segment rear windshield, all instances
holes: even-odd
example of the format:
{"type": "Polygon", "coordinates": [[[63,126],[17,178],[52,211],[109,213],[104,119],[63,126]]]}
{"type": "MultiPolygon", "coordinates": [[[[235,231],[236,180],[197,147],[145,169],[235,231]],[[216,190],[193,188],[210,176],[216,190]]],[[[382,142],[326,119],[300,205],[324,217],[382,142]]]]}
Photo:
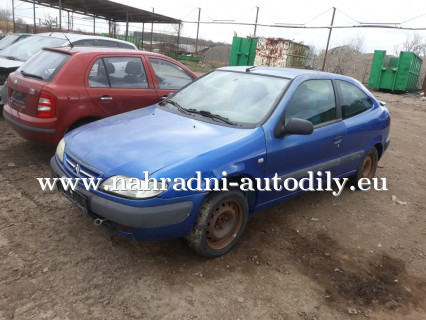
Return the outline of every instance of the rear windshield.
{"type": "Polygon", "coordinates": [[[17,40],[19,36],[17,35],[8,35],[1,40],[0,41],[0,50],[1,50],[5,48],[16,41],[17,40]]]}
{"type": "Polygon", "coordinates": [[[19,68],[18,70],[23,76],[27,77],[34,78],[48,82],[50,82],[63,65],[70,57],[70,55],[61,53],[43,50],[19,68]]]}
{"type": "Polygon", "coordinates": [[[12,60],[16,60],[25,61],[41,50],[44,47],[53,47],[60,46],[67,42],[66,40],[52,37],[44,36],[37,36],[35,35],[22,40],[15,43],[9,46],[0,52],[0,55],[12,60]]]}

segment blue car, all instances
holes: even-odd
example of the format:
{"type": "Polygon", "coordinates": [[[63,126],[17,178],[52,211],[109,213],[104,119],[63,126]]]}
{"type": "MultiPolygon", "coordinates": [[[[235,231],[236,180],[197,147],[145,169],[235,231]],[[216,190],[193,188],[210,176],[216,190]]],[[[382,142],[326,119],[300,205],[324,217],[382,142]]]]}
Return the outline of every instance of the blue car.
{"type": "MultiPolygon", "coordinates": [[[[260,67],[224,67],[216,70],[191,83],[156,105],[104,119],[73,130],[62,139],[50,163],[53,176],[59,178],[84,178],[99,181],[99,187],[87,188],[80,180],[74,191],[57,184],[60,192],[94,220],[96,224],[111,228],[118,233],[139,241],[158,240],[183,237],[195,252],[206,257],[215,257],[225,254],[234,246],[244,231],[250,214],[303,192],[303,188],[275,188],[263,192],[268,181],[277,180],[279,186],[290,177],[294,183],[308,176],[312,172],[326,172],[334,178],[349,178],[355,185],[360,179],[375,177],[377,164],[389,145],[390,115],[383,103],[376,100],[366,88],[354,79],[334,74],[306,70],[260,67]],[[261,180],[254,188],[243,189],[241,184],[261,180]],[[131,183],[140,183],[143,188],[134,188],[131,183]],[[161,188],[154,184],[162,180],[161,188]]],[[[315,185],[321,188],[322,182],[315,180],[315,185]]]]}

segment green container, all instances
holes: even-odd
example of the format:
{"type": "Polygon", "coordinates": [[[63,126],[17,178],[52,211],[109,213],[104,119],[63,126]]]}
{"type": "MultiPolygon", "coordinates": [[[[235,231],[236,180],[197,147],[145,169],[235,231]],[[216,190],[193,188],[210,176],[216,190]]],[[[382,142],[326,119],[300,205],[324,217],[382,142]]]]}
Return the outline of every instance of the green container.
{"type": "Polygon", "coordinates": [[[376,50],[374,54],[370,73],[369,82],[368,81],[369,86],[378,89],[384,89],[394,91],[415,91],[417,88],[417,84],[422,62],[421,58],[412,52],[401,52],[399,58],[392,57],[390,58],[386,56],[386,51],[382,50],[376,50]]]}
{"type": "Polygon", "coordinates": [[[256,38],[246,38],[234,37],[233,40],[230,58],[230,66],[246,66],[253,65],[255,56],[258,39],[256,38]]]}

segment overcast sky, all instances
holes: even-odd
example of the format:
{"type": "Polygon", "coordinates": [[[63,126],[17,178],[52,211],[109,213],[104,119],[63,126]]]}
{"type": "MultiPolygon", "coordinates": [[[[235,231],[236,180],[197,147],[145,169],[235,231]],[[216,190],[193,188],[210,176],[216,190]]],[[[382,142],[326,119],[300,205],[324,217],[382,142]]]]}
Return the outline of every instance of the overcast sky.
{"type": "MultiPolygon", "coordinates": [[[[358,0],[354,1],[320,0],[286,1],[254,0],[237,1],[223,0],[125,0],[114,1],[150,11],[154,8],[155,12],[161,14],[186,21],[196,21],[198,17],[198,7],[201,7],[201,21],[224,20],[235,20],[235,22],[255,22],[256,6],[260,7],[258,23],[272,25],[277,23],[298,24],[305,24],[309,26],[330,26],[333,6],[337,8],[334,25],[359,25],[359,22],[384,23],[400,23],[417,17],[419,18],[403,23],[407,27],[421,27],[426,28],[426,0],[358,0]]],[[[412,36],[414,32],[419,32],[426,40],[426,31],[413,31],[389,29],[353,28],[355,29],[333,29],[330,45],[331,48],[337,46],[346,44],[356,37],[364,37],[363,52],[372,52],[376,49],[384,49],[394,54],[394,46],[404,41],[407,36],[412,36]]],[[[257,36],[278,37],[289,39],[314,46],[318,49],[325,48],[328,33],[328,29],[299,29],[258,27],[257,36]]],[[[254,26],[200,24],[200,38],[231,43],[234,32],[243,37],[253,35],[254,26]]],[[[15,1],[16,14],[31,23],[32,13],[32,5],[25,2],[15,1]]],[[[196,24],[184,23],[181,35],[196,38],[196,24]]],[[[54,10],[43,7],[37,7],[36,18],[42,18],[47,15],[56,16],[58,10],[54,10]]],[[[164,25],[155,25],[153,29],[174,33],[177,26],[164,25]]],[[[93,21],[78,21],[80,28],[90,32],[93,27],[93,21]]],[[[107,32],[107,25],[99,20],[97,24],[97,32],[107,32]]],[[[0,6],[11,9],[11,0],[0,0],[0,6]]],[[[134,24],[130,26],[130,31],[141,30],[140,25],[134,24]]],[[[125,29],[122,25],[120,32],[124,33],[125,29]]],[[[144,29],[149,31],[149,23],[144,29]]],[[[63,22],[67,18],[63,14],[63,22]]]]}
{"type": "MultiPolygon", "coordinates": [[[[331,7],[337,7],[335,25],[354,25],[358,22],[372,22],[397,23],[411,19],[423,14],[422,17],[403,24],[408,27],[426,27],[426,0],[358,0],[354,1],[320,0],[286,1],[251,0],[240,1],[220,0],[210,1],[182,0],[115,0],[116,2],[123,3],[147,10],[155,8],[155,12],[188,21],[197,21],[198,13],[197,7],[201,8],[201,21],[224,20],[236,20],[236,22],[255,22],[256,6],[260,7],[258,23],[269,24],[281,23],[304,24],[327,10],[327,12],[306,25],[310,26],[326,26],[330,24],[332,14],[331,7]]],[[[385,49],[393,52],[394,45],[405,40],[407,35],[412,35],[413,31],[357,28],[359,29],[333,29],[330,47],[345,44],[357,36],[365,36],[364,51],[372,52],[376,49],[385,49]]],[[[319,49],[325,48],[328,30],[275,28],[269,28],[259,27],[256,35],[287,38],[313,46],[319,49]]],[[[253,34],[254,27],[228,25],[224,26],[203,24],[200,27],[200,36],[206,39],[231,43],[234,32],[243,37],[253,34]]],[[[196,25],[184,24],[183,35],[196,37],[196,25]]],[[[425,37],[426,31],[417,31],[425,37]]]]}

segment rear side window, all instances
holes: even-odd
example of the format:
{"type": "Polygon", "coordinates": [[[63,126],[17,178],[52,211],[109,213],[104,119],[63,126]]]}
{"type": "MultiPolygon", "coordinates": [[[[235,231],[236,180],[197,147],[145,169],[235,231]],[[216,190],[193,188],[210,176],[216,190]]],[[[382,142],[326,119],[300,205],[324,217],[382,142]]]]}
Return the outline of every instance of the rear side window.
{"type": "Polygon", "coordinates": [[[369,109],[373,106],[373,102],[371,100],[362,90],[350,83],[345,81],[338,80],[336,82],[340,89],[343,101],[342,110],[342,115],[343,119],[351,117],[361,113],[369,109]]]}
{"type": "Polygon", "coordinates": [[[107,87],[116,88],[139,89],[148,88],[148,84],[146,74],[141,59],[138,57],[109,57],[107,58],[99,58],[94,64],[89,75],[89,86],[93,88],[103,88],[107,87]]]}
{"type": "Polygon", "coordinates": [[[113,47],[117,48],[118,46],[116,42],[114,41],[105,40],[101,39],[97,39],[96,41],[96,45],[98,46],[107,47],[113,47]]]}
{"type": "Polygon", "coordinates": [[[46,82],[50,82],[56,74],[70,57],[70,55],[65,54],[56,52],[48,51],[44,50],[40,52],[26,63],[19,69],[22,75],[29,77],[38,79],[42,80],[46,82]]]}
{"type": "Polygon", "coordinates": [[[133,46],[129,44],[118,42],[117,43],[120,48],[133,49],[133,50],[135,49],[134,46],[133,46]]]}
{"type": "Polygon", "coordinates": [[[83,39],[85,40],[80,40],[73,43],[74,46],[95,46],[94,40],[88,39],[83,39]]]}
{"type": "Polygon", "coordinates": [[[287,124],[290,119],[297,118],[310,121],[313,125],[317,125],[335,120],[337,115],[334,91],[331,80],[309,80],[304,82],[299,86],[286,109],[285,124],[287,124]]]}
{"type": "Polygon", "coordinates": [[[160,89],[179,89],[187,84],[193,80],[191,76],[179,66],[171,62],[161,59],[149,58],[150,61],[155,73],[157,80],[160,89]]]}

